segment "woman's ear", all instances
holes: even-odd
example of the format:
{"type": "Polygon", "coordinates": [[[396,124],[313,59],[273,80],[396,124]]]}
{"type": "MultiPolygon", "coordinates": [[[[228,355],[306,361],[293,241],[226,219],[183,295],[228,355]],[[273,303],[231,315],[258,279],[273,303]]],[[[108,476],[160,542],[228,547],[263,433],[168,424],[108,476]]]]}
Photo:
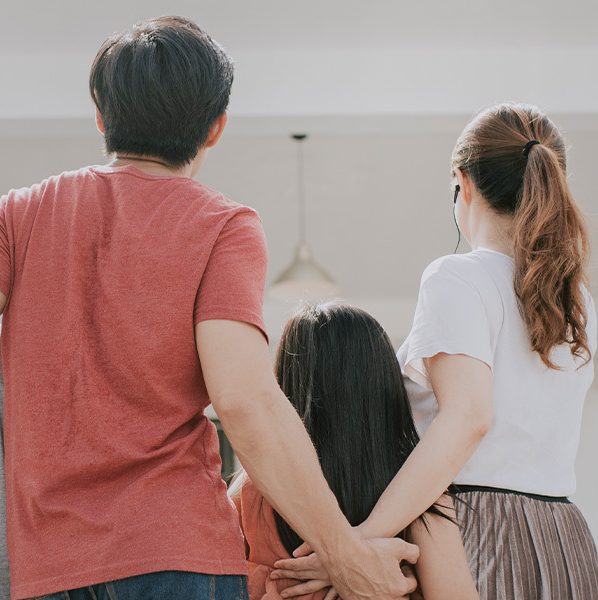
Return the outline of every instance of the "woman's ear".
{"type": "Polygon", "coordinates": [[[462,199],[466,204],[470,204],[472,200],[473,194],[473,183],[470,177],[460,169],[458,167],[455,171],[455,175],[457,178],[458,185],[460,186],[460,194],[462,199]]]}

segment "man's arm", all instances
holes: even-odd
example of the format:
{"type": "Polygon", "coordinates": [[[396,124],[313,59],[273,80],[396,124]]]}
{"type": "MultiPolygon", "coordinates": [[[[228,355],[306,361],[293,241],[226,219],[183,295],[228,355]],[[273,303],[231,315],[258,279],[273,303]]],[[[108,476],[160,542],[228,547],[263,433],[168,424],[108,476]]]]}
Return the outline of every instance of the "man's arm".
{"type": "Polygon", "coordinates": [[[2,314],[6,306],[7,301],[7,297],[1,292],[0,293],[0,314],[2,314]]]}
{"type": "Polygon", "coordinates": [[[418,549],[400,540],[365,541],[349,526],[324,478],[313,446],[298,415],[280,389],[274,377],[269,350],[261,331],[250,325],[233,321],[209,320],[196,324],[196,342],[208,392],[228,438],[252,481],[268,501],[311,546],[320,557],[336,588],[345,600],[369,598],[388,599],[403,598],[415,588],[414,580],[405,578],[398,567],[400,560],[417,561],[418,549]]]}

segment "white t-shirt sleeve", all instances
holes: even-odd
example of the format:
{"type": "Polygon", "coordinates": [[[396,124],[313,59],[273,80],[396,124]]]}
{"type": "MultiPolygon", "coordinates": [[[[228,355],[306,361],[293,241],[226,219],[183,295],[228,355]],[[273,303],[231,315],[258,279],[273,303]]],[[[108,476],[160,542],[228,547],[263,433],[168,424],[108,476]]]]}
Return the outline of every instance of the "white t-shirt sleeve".
{"type": "Polygon", "coordinates": [[[496,341],[496,316],[492,307],[488,307],[479,288],[484,289],[485,282],[476,282],[475,279],[479,272],[476,265],[469,265],[455,257],[450,257],[431,264],[425,272],[422,278],[413,326],[409,336],[399,351],[399,358],[405,374],[412,380],[428,389],[431,387],[424,359],[443,353],[454,355],[461,354],[480,360],[492,368],[496,341]]]}
{"type": "Polygon", "coordinates": [[[595,304],[593,298],[588,289],[584,287],[584,295],[586,299],[586,303],[588,320],[586,328],[590,350],[593,359],[596,355],[598,344],[597,318],[595,304]]]}

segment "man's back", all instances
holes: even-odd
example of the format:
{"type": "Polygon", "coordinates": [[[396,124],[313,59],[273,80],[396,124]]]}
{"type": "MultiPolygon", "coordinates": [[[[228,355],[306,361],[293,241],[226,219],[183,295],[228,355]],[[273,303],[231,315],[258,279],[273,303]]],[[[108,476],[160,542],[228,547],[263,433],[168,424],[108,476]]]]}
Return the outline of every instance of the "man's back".
{"type": "Polygon", "coordinates": [[[197,355],[193,325],[205,319],[238,319],[262,328],[261,309],[265,260],[261,227],[256,213],[233,203],[189,178],[152,176],[130,166],[87,168],[50,179],[33,188],[13,191],[0,202],[0,291],[9,297],[5,312],[2,338],[6,385],[5,429],[8,529],[14,598],[24,598],[158,570],[186,570],[218,574],[245,573],[243,541],[220,474],[217,435],[202,411],[209,402],[197,355]],[[244,285],[227,286],[233,246],[243,247],[244,285]]]}

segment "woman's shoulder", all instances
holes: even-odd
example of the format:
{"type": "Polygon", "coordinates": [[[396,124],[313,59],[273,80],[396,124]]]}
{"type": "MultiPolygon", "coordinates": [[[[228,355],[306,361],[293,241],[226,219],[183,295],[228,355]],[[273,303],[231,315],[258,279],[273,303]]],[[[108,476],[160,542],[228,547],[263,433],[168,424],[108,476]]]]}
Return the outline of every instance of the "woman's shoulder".
{"type": "Polygon", "coordinates": [[[474,291],[485,299],[495,296],[498,290],[498,282],[492,267],[479,253],[472,252],[468,253],[444,256],[435,260],[429,264],[422,274],[420,288],[437,289],[443,293],[468,294],[474,291]]]}
{"type": "Polygon", "coordinates": [[[455,254],[443,256],[432,261],[426,268],[421,279],[426,279],[436,276],[442,276],[468,279],[472,276],[485,273],[487,268],[479,254],[474,252],[460,254],[455,254]]]}
{"type": "Polygon", "coordinates": [[[420,286],[417,316],[427,322],[440,320],[444,323],[451,318],[455,327],[470,325],[476,320],[479,324],[488,323],[495,339],[504,321],[505,304],[514,293],[510,265],[504,255],[499,256],[478,252],[471,252],[466,254],[450,255],[434,260],[423,273],[420,286]]]}

